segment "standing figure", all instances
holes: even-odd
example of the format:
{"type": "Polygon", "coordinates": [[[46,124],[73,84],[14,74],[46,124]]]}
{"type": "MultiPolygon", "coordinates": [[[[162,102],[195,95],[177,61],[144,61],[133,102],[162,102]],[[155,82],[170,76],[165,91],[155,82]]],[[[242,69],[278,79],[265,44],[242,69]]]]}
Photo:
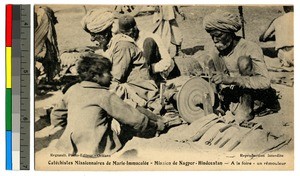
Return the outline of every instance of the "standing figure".
{"type": "Polygon", "coordinates": [[[40,81],[39,76],[45,74],[46,78],[46,82],[49,83],[53,82],[53,79],[59,71],[59,51],[57,41],[57,37],[56,33],[55,26],[58,22],[56,18],[52,9],[48,7],[39,7],[36,12],[35,26],[34,49],[35,49],[34,54],[35,59],[36,63],[36,72],[37,80],[40,81]]]}
{"type": "Polygon", "coordinates": [[[159,12],[154,15],[154,20],[155,24],[153,32],[154,33],[158,34],[162,39],[166,47],[166,48],[170,49],[170,44],[172,44],[176,46],[176,51],[175,55],[177,56],[183,54],[181,50],[182,43],[183,41],[183,37],[176,20],[176,13],[180,14],[183,18],[184,19],[185,19],[185,15],[180,9],[180,7],[176,6],[169,6],[163,5],[165,6],[159,6],[157,11],[159,12]]]}

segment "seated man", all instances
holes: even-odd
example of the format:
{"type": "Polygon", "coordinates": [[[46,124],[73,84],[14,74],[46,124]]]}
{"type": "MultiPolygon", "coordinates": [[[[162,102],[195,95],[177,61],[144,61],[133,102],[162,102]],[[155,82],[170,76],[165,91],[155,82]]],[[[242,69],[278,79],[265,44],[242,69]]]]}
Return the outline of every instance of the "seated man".
{"type": "Polygon", "coordinates": [[[119,19],[119,29],[120,33],[113,35],[112,28],[113,28],[114,16],[111,12],[94,10],[89,12],[83,19],[82,22],[83,27],[91,36],[91,40],[96,42],[104,51],[103,55],[110,59],[112,63],[112,75],[113,77],[110,89],[127,102],[134,106],[138,105],[144,107],[150,107],[154,109],[151,105],[158,95],[158,88],[150,74],[150,65],[143,56],[142,51],[137,46],[134,39],[138,34],[136,25],[132,22],[134,19],[128,16],[124,16],[119,19]]]}
{"type": "MultiPolygon", "coordinates": [[[[133,23],[128,25],[134,26],[137,34],[134,38],[135,42],[136,40],[136,45],[141,49],[146,60],[149,63],[150,67],[150,74],[157,84],[158,86],[161,81],[166,79],[167,78],[174,67],[174,62],[159,35],[144,31],[140,31],[136,25],[136,23],[133,17],[127,16],[128,20],[127,19],[127,23],[133,23]]],[[[116,33],[121,31],[119,31],[119,26],[115,24],[114,27],[115,35],[116,33]]],[[[115,23],[119,23],[117,21],[117,19],[115,23]]],[[[124,18],[125,16],[121,17],[124,18]]]]}
{"type": "Polygon", "coordinates": [[[217,85],[220,85],[218,91],[220,98],[222,111],[230,110],[235,115],[237,124],[253,119],[254,115],[254,100],[258,100],[263,103],[265,111],[267,109],[271,112],[279,112],[280,106],[276,96],[276,91],[271,88],[269,76],[261,48],[256,44],[246,40],[234,34],[242,28],[238,16],[230,13],[219,10],[206,16],[203,21],[204,28],[210,35],[215,45],[216,49],[214,49],[210,55],[213,63],[212,65],[215,73],[211,80],[217,85]]]}
{"type": "Polygon", "coordinates": [[[50,134],[58,128],[59,129],[66,124],[66,128],[56,144],[56,148],[67,154],[83,154],[87,156],[94,157],[98,154],[113,154],[122,148],[123,144],[120,135],[122,131],[116,122],[117,121],[138,132],[144,132],[149,129],[153,129],[155,130],[164,128],[163,122],[150,120],[143,114],[134,108],[125,103],[117,96],[113,93],[109,92],[108,88],[110,85],[112,76],[110,72],[111,70],[111,64],[109,60],[105,58],[89,57],[83,57],[78,66],[78,72],[81,82],[74,85],[67,90],[62,99],[54,108],[51,114],[51,119],[50,134]]]}
{"type": "Polygon", "coordinates": [[[293,32],[294,24],[294,20],[293,6],[284,6],[283,8],[285,12],[285,14],[275,19],[271,22],[269,26],[263,33],[260,37],[259,40],[262,42],[270,41],[274,39],[275,38],[276,45],[275,48],[278,53],[278,57],[282,65],[282,66],[289,67],[294,65],[294,30],[293,32]]]}

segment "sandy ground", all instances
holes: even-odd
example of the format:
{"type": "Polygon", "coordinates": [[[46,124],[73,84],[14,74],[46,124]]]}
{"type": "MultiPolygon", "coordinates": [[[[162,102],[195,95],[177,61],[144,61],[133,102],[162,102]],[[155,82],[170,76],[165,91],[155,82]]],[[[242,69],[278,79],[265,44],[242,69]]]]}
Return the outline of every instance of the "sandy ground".
{"type": "MultiPolygon", "coordinates": [[[[215,148],[211,149],[210,147],[205,148],[183,143],[175,142],[185,133],[191,136],[188,132],[190,130],[188,124],[184,124],[171,129],[166,133],[158,137],[147,139],[135,137],[127,143],[123,149],[119,153],[123,154],[127,152],[139,157],[151,157],[151,152],[157,151],[164,156],[170,156],[176,154],[181,154],[182,158],[185,152],[189,152],[193,155],[211,155],[212,151],[217,153],[217,155],[223,155],[224,151],[215,148]]],[[[219,8],[238,13],[237,7],[212,7],[206,6],[198,7],[193,6],[182,8],[188,18],[184,21],[179,17],[178,23],[183,34],[184,40],[182,48],[185,53],[196,57],[207,50],[213,45],[209,35],[204,30],[202,24],[202,20],[205,15],[219,8]]],[[[84,15],[84,10],[83,6],[51,6],[54,10],[59,22],[56,26],[59,47],[60,51],[67,49],[78,47],[91,46],[95,45],[90,40],[90,36],[81,29],[80,21],[84,15]]],[[[271,86],[278,91],[282,98],[280,99],[281,109],[278,113],[255,118],[253,122],[262,122],[265,131],[277,135],[285,135],[293,137],[294,109],[294,91],[293,87],[275,84],[271,86]]],[[[271,20],[283,13],[281,6],[271,7],[250,7],[244,7],[246,39],[256,42],[263,47],[273,47],[273,43],[262,44],[258,42],[258,36],[268,25],[271,20]]],[[[35,104],[35,132],[50,124],[49,121],[42,117],[46,115],[46,108],[56,103],[61,98],[61,91],[56,92],[50,92],[46,95],[41,97],[36,97],[35,104]]],[[[142,16],[136,18],[138,26],[141,30],[150,30],[152,22],[152,15],[142,16]]],[[[50,139],[36,139],[35,144],[35,150],[37,152],[48,146],[51,141],[60,135],[58,135],[50,139]]],[[[288,77],[293,77],[293,72],[269,72],[273,78],[285,76],[288,77]]],[[[291,154],[293,150],[293,140],[286,146],[279,150],[284,153],[286,152],[291,154]]],[[[266,57],[266,61],[269,66],[279,66],[277,58],[266,57]]],[[[97,6],[87,6],[87,9],[95,8],[97,6]]],[[[258,142],[253,139],[252,143],[258,142]]],[[[174,54],[174,47],[171,53],[174,54]]]]}

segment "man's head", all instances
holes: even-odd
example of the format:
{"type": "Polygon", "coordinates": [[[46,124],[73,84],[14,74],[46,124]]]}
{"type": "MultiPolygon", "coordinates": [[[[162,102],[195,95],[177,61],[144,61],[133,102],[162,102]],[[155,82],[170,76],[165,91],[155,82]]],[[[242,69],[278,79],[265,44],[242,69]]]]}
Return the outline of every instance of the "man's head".
{"type": "Polygon", "coordinates": [[[101,56],[94,56],[90,55],[92,56],[84,56],[81,61],[79,61],[77,70],[81,81],[89,81],[97,83],[102,86],[107,87],[111,84],[111,82],[112,76],[110,72],[111,72],[112,65],[110,61],[108,59],[101,56]]]}
{"type": "Polygon", "coordinates": [[[119,29],[119,32],[129,36],[135,40],[138,38],[139,33],[139,29],[137,27],[136,22],[134,18],[135,17],[133,17],[129,15],[124,15],[119,18],[119,24],[118,22],[119,26],[118,25],[119,29]]]}
{"type": "Polygon", "coordinates": [[[225,11],[217,10],[217,11],[204,17],[203,21],[203,25],[205,29],[211,36],[216,48],[220,51],[223,51],[229,47],[232,43],[235,37],[236,37],[235,32],[239,31],[241,28],[241,24],[238,16],[225,11]]]}
{"type": "Polygon", "coordinates": [[[213,30],[209,32],[210,35],[215,45],[215,46],[220,52],[226,50],[232,43],[234,39],[235,35],[234,33],[228,32],[223,32],[219,30],[213,30]]]}
{"type": "Polygon", "coordinates": [[[95,42],[96,41],[100,48],[104,49],[105,50],[107,49],[107,45],[112,37],[112,33],[111,29],[114,22],[115,17],[113,13],[108,11],[98,10],[92,10],[87,13],[87,14],[82,20],[81,22],[83,29],[91,35],[91,41],[95,42]]]}

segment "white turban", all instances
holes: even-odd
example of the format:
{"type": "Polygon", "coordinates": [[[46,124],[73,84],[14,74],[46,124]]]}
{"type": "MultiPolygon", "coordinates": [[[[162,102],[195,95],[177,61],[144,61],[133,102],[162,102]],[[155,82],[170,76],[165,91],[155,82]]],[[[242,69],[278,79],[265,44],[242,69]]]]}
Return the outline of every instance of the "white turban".
{"type": "Polygon", "coordinates": [[[241,25],[240,21],[239,16],[236,15],[225,11],[219,10],[218,10],[213,13],[205,16],[203,20],[203,25],[206,31],[217,30],[225,32],[236,32],[240,30],[241,29],[241,25]]]}
{"type": "Polygon", "coordinates": [[[85,31],[94,33],[98,33],[103,31],[112,25],[114,21],[115,17],[113,13],[112,12],[101,10],[95,9],[90,11],[84,16],[84,17],[81,22],[82,26],[85,31]]]}

